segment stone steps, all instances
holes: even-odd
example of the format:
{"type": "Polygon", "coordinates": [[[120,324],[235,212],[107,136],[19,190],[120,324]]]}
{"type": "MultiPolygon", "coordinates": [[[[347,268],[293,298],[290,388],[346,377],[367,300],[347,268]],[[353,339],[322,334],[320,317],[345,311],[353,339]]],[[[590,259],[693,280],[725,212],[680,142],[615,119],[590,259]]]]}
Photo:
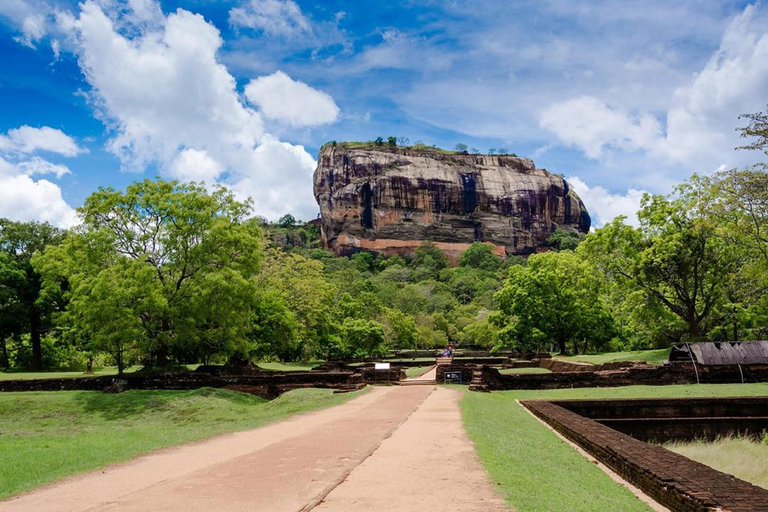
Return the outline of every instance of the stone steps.
{"type": "Polygon", "coordinates": [[[395,384],[402,386],[410,386],[427,385],[432,386],[438,383],[434,380],[417,380],[404,380],[395,382],[395,384]]]}

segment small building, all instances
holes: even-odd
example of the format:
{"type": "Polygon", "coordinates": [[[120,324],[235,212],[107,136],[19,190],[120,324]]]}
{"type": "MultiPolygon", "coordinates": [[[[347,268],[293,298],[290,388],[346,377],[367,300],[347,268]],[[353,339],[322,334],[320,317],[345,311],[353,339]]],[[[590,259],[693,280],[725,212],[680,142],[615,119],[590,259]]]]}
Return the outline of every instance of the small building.
{"type": "Polygon", "coordinates": [[[679,362],[695,360],[698,365],[768,365],[768,341],[744,341],[740,342],[703,342],[674,344],[669,357],[670,362],[679,362]]]}

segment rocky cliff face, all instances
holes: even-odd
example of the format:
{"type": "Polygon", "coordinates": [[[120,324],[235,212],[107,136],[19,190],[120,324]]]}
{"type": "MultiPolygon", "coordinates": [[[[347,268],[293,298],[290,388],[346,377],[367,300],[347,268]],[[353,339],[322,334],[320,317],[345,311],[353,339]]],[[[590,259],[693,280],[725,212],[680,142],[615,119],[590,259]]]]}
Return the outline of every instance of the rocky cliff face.
{"type": "Polygon", "coordinates": [[[529,254],[543,247],[546,240],[557,227],[570,227],[586,233],[590,226],[590,218],[581,200],[561,177],[535,167],[532,160],[510,156],[464,155],[427,150],[381,147],[350,148],[326,145],[321,151],[314,177],[314,194],[320,206],[323,238],[328,248],[341,255],[366,250],[389,255],[411,253],[424,241],[434,241],[453,261],[472,243],[478,241],[494,244],[497,254],[529,254]]]}

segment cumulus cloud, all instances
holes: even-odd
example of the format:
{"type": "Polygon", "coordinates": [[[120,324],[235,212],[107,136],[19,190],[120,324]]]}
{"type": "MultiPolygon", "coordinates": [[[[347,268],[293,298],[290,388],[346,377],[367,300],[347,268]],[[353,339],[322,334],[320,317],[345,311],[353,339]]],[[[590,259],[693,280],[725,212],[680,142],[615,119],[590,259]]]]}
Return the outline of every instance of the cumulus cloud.
{"type": "Polygon", "coordinates": [[[19,43],[32,48],[45,36],[48,30],[48,16],[53,12],[53,8],[46,2],[42,0],[3,0],[0,4],[0,16],[10,20],[17,28],[21,32],[20,36],[13,38],[19,43]]]}
{"type": "Polygon", "coordinates": [[[746,156],[732,151],[740,142],[735,129],[738,125],[738,114],[761,110],[765,104],[765,92],[768,88],[768,34],[752,25],[758,9],[751,4],[740,14],[732,19],[723,33],[718,50],[710,57],[703,69],[692,78],[689,83],[676,89],[669,100],[669,107],[662,117],[667,120],[664,127],[651,112],[633,113],[620,106],[610,105],[593,96],[583,96],[555,103],[542,110],[539,118],[540,126],[554,133],[563,144],[579,148],[591,159],[603,158],[606,148],[634,151],[641,150],[662,161],[682,164],[690,171],[710,172],[722,165],[740,165],[746,156]]]}
{"type": "Polygon", "coordinates": [[[284,122],[294,127],[313,126],[334,122],[338,117],[339,109],[335,102],[328,94],[313,88],[302,82],[294,80],[280,70],[271,75],[260,77],[249,82],[244,91],[247,98],[251,103],[257,106],[265,117],[284,122]]]}
{"type": "Polygon", "coordinates": [[[302,12],[300,7],[293,0],[250,0],[242,5],[231,9],[229,15],[229,23],[236,28],[249,28],[270,35],[276,35],[291,38],[303,35],[310,34],[312,30],[310,22],[302,12]]]}
{"type": "Polygon", "coordinates": [[[599,227],[610,222],[618,216],[625,216],[628,224],[639,226],[637,215],[645,190],[630,189],[626,194],[615,194],[601,186],[589,186],[577,176],[571,176],[567,181],[583,201],[592,218],[593,227],[599,227]]]}
{"type": "Polygon", "coordinates": [[[216,181],[223,171],[222,165],[208,155],[207,151],[194,149],[187,149],[177,154],[170,164],[168,169],[169,173],[172,177],[181,181],[191,181],[212,183],[216,181]]]}
{"type": "Polygon", "coordinates": [[[53,163],[32,153],[44,151],[72,157],[82,152],[73,139],[59,130],[48,127],[34,128],[24,126],[8,131],[6,135],[0,135],[0,216],[20,221],[29,221],[33,220],[49,222],[59,227],[68,228],[78,223],[76,212],[63,200],[61,188],[56,184],[46,179],[35,180],[32,176],[52,175],[58,178],[70,173],[70,169],[65,165],[53,163]]]}
{"type": "Polygon", "coordinates": [[[71,173],[70,169],[67,166],[59,164],[55,164],[37,156],[33,156],[30,160],[23,161],[16,164],[16,168],[23,174],[30,176],[52,174],[58,178],[71,173]]]}
{"type": "MultiPolygon", "coordinates": [[[[107,148],[119,158],[125,170],[141,172],[149,165],[157,164],[163,174],[180,179],[210,182],[217,181],[232,188],[241,196],[247,192],[254,200],[256,213],[275,218],[285,213],[295,197],[304,197],[295,190],[311,190],[311,172],[316,163],[303,147],[277,142],[283,150],[275,151],[275,138],[264,131],[261,114],[242,102],[233,77],[219,60],[219,51],[223,42],[218,29],[199,15],[180,9],[162,17],[161,22],[137,22],[135,13],[116,19],[107,14],[95,0],[88,0],[80,6],[78,16],[62,16],[62,23],[72,34],[69,44],[74,50],[86,79],[92,88],[89,97],[98,114],[112,132],[107,148]]],[[[294,125],[311,126],[327,122],[337,115],[338,109],[329,96],[280,72],[256,81],[248,96],[268,116],[282,119],[294,125]],[[278,106],[276,101],[288,100],[296,105],[278,106]]],[[[310,196],[308,200],[295,205],[294,213],[305,218],[314,216],[317,208],[310,196]]],[[[146,1],[135,0],[149,13],[155,12],[146,1]]]]}
{"type": "Polygon", "coordinates": [[[638,116],[633,116],[619,109],[610,107],[597,98],[586,96],[580,97],[554,104],[547,108],[541,113],[540,122],[541,126],[555,133],[563,143],[580,148],[590,158],[597,159],[601,157],[605,146],[629,150],[647,149],[661,137],[661,128],[659,122],[651,115],[646,113],[638,116]]]}
{"type": "Polygon", "coordinates": [[[18,128],[9,130],[6,135],[0,134],[0,151],[14,153],[32,153],[36,151],[44,151],[70,157],[86,152],[86,150],[78,146],[74,139],[60,130],[49,127],[36,128],[25,125],[18,128]]]}
{"type": "Polygon", "coordinates": [[[30,177],[24,174],[12,175],[0,175],[0,217],[8,218],[19,221],[35,221],[48,222],[59,227],[68,228],[78,224],[79,220],[75,211],[64,200],[59,186],[45,179],[35,181],[30,177]]]}

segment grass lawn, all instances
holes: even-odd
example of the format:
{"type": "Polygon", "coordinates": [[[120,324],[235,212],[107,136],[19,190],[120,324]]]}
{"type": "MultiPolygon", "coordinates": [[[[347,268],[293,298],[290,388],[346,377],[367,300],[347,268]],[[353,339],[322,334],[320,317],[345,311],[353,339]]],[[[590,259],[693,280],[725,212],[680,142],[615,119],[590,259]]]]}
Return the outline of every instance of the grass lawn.
{"type": "Polygon", "coordinates": [[[649,350],[618,352],[614,352],[568,356],[556,356],[556,359],[560,359],[570,361],[585,362],[595,364],[601,364],[611,362],[640,361],[658,365],[668,358],[671,349],[667,348],[668,349],[649,350]]]}
{"type": "MultiPolygon", "coordinates": [[[[80,377],[98,376],[117,375],[117,366],[108,366],[106,367],[95,367],[93,375],[88,375],[81,371],[45,371],[35,372],[7,370],[0,370],[0,380],[35,379],[73,378],[80,377]]],[[[141,368],[141,366],[133,366],[123,370],[127,373],[135,372],[141,368]]]]}
{"type": "Polygon", "coordinates": [[[405,369],[406,374],[408,378],[418,377],[422,375],[432,368],[433,364],[428,366],[409,367],[405,369]]]}
{"type": "Polygon", "coordinates": [[[768,384],[755,384],[692,385],[670,386],[635,386],[615,388],[595,388],[548,390],[527,390],[486,393],[466,393],[461,403],[464,423],[491,480],[510,505],[519,512],[540,511],[600,512],[610,510],[627,512],[650,510],[625,488],[615,483],[596,466],[580,455],[516,403],[515,399],[642,398],[728,396],[768,396],[768,384]]]}
{"type": "Polygon", "coordinates": [[[120,394],[104,394],[99,392],[79,391],[0,393],[0,499],[19,493],[72,474],[88,471],[153,450],[198,440],[218,434],[254,428],[283,419],[290,415],[340,404],[358,396],[365,391],[335,395],[328,389],[303,389],[291,391],[272,401],[233,391],[205,388],[191,391],[130,391],[120,394]]]}
{"type": "Polygon", "coordinates": [[[323,362],[309,362],[308,363],[292,362],[285,363],[279,362],[261,362],[255,363],[262,369],[270,371],[309,371],[323,362]]]}
{"type": "Polygon", "coordinates": [[[718,470],[732,475],[761,487],[768,489],[768,441],[761,442],[746,438],[730,437],[711,442],[700,441],[685,443],[673,443],[663,444],[665,448],[712,467],[718,470]]]}
{"type": "Polygon", "coordinates": [[[544,368],[534,367],[528,368],[513,368],[501,369],[499,370],[501,374],[536,374],[551,373],[550,371],[544,368]]]}

